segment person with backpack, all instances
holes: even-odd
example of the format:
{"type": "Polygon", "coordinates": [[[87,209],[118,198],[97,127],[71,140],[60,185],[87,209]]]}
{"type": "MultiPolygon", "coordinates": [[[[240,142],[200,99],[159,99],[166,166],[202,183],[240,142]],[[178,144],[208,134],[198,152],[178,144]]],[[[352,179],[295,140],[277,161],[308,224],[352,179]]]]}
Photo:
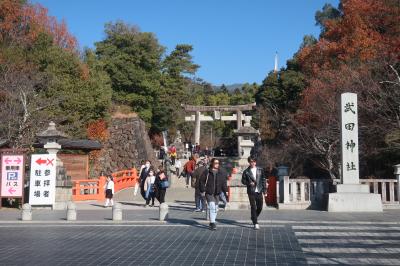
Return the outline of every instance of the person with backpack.
{"type": "Polygon", "coordinates": [[[227,173],[224,169],[220,167],[219,159],[213,158],[210,163],[210,168],[200,176],[199,185],[201,196],[206,198],[208,204],[208,208],[210,217],[210,224],[209,226],[211,230],[216,230],[216,220],[218,208],[217,209],[219,198],[221,191],[227,193],[227,173]]]}
{"type": "Polygon", "coordinates": [[[165,199],[166,191],[169,186],[169,182],[168,177],[165,172],[164,169],[161,168],[157,174],[156,176],[154,185],[155,189],[156,197],[160,204],[164,203],[165,201],[165,199]]]}
{"type": "Polygon", "coordinates": [[[186,175],[186,188],[190,187],[189,186],[189,183],[191,180],[192,175],[195,169],[196,163],[196,158],[193,154],[188,162],[185,163],[184,167],[184,171],[186,175]]]}
{"type": "Polygon", "coordinates": [[[265,174],[263,169],[257,166],[256,160],[253,156],[248,157],[249,167],[245,169],[242,175],[242,181],[241,179],[242,184],[247,186],[247,192],[250,203],[251,209],[251,219],[253,223],[255,231],[259,229],[258,218],[261,212],[263,207],[264,193],[266,193],[266,179],[265,174]]]}

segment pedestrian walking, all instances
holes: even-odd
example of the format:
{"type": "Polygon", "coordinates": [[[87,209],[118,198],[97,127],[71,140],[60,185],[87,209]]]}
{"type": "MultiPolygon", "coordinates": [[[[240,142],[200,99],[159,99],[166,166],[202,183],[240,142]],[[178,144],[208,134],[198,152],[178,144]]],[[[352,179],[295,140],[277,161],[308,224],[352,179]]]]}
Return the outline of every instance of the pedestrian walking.
{"type": "Polygon", "coordinates": [[[165,172],[164,169],[160,169],[160,170],[156,176],[154,185],[155,189],[156,197],[160,204],[165,202],[165,199],[166,191],[169,186],[169,182],[168,177],[165,172]]]}
{"type": "Polygon", "coordinates": [[[206,171],[201,175],[200,180],[199,188],[202,196],[206,198],[208,206],[210,217],[210,226],[209,224],[211,230],[216,230],[216,220],[218,208],[217,209],[219,199],[219,195],[222,191],[226,193],[227,191],[227,173],[224,169],[220,167],[220,162],[217,158],[213,158],[210,163],[211,163],[208,171],[206,171]]]}
{"type": "Polygon", "coordinates": [[[202,174],[208,170],[207,164],[203,161],[205,160],[200,160],[200,161],[197,165],[197,166],[192,175],[192,187],[195,188],[195,195],[194,193],[195,203],[196,207],[194,211],[197,212],[204,212],[206,209],[206,203],[205,198],[201,196],[200,189],[199,181],[202,174]]]}
{"type": "Polygon", "coordinates": [[[242,175],[242,184],[247,186],[247,192],[251,208],[251,219],[253,223],[255,231],[259,229],[258,218],[262,210],[263,206],[264,194],[266,191],[266,179],[265,174],[262,168],[256,166],[256,160],[253,156],[248,157],[249,167],[245,169],[242,175]]]}
{"type": "Polygon", "coordinates": [[[182,166],[182,164],[179,158],[177,158],[175,162],[175,166],[176,172],[175,171],[176,176],[178,176],[179,178],[180,174],[180,170],[182,166]]]}
{"type": "Polygon", "coordinates": [[[191,180],[192,175],[195,169],[196,163],[196,159],[195,155],[193,155],[188,162],[186,162],[184,166],[184,170],[186,174],[186,188],[188,188],[191,180]]]}
{"type": "Polygon", "coordinates": [[[152,169],[150,169],[149,174],[146,179],[144,183],[144,187],[146,203],[145,207],[148,207],[151,199],[152,204],[151,205],[153,208],[154,206],[155,194],[155,185],[154,187],[155,179],[154,170],[152,169]]]}
{"type": "Polygon", "coordinates": [[[146,178],[148,177],[149,173],[152,168],[151,162],[150,160],[146,160],[144,165],[142,165],[139,175],[140,179],[140,184],[141,194],[144,199],[146,199],[145,195],[145,191],[146,191],[144,188],[146,178]]]}
{"type": "Polygon", "coordinates": [[[113,206],[113,202],[114,186],[113,178],[110,174],[110,176],[107,176],[106,183],[104,187],[105,191],[105,195],[106,199],[104,206],[104,207],[108,207],[110,203],[110,206],[113,206]]]}
{"type": "Polygon", "coordinates": [[[171,160],[171,164],[174,165],[175,165],[175,161],[177,157],[177,151],[175,146],[173,144],[170,148],[169,153],[171,160]]]}

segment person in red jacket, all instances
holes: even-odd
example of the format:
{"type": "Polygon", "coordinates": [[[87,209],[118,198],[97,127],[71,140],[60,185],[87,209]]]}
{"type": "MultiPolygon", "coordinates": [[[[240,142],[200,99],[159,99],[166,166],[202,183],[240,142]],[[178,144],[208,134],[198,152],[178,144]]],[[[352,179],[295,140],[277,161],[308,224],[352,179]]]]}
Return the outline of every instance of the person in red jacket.
{"type": "Polygon", "coordinates": [[[191,156],[190,160],[184,165],[184,170],[186,174],[186,188],[190,187],[189,186],[189,181],[191,181],[191,178],[193,173],[195,169],[196,164],[196,160],[195,156],[191,156]]]}

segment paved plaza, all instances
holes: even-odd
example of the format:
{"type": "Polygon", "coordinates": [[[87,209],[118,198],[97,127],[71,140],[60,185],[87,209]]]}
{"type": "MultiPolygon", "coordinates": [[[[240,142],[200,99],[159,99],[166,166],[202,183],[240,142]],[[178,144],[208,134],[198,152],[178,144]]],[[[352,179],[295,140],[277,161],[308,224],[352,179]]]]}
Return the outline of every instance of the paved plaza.
{"type": "Polygon", "coordinates": [[[3,208],[0,212],[0,265],[7,265],[305,265],[309,264],[330,265],[400,265],[400,210],[388,210],[381,214],[367,213],[332,213],[308,210],[302,211],[276,210],[265,210],[260,217],[261,230],[255,231],[252,227],[247,210],[218,212],[218,227],[216,231],[210,231],[204,213],[193,213],[192,202],[179,202],[170,205],[170,218],[165,222],[158,221],[158,208],[143,208],[139,202],[124,202],[123,207],[123,222],[113,222],[111,208],[103,209],[98,202],[79,204],[77,221],[66,221],[66,211],[34,210],[32,222],[20,221],[20,211],[3,208]]]}

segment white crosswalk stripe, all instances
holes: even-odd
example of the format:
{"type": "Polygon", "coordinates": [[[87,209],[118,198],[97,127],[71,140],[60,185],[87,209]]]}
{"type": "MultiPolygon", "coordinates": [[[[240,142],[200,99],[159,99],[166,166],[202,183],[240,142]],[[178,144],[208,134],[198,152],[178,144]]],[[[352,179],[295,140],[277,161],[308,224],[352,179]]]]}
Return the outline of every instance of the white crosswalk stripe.
{"type": "Polygon", "coordinates": [[[339,225],[319,224],[306,224],[293,225],[292,228],[309,264],[330,265],[337,265],[341,264],[352,265],[400,265],[400,225],[370,225],[348,224],[339,225]]]}

